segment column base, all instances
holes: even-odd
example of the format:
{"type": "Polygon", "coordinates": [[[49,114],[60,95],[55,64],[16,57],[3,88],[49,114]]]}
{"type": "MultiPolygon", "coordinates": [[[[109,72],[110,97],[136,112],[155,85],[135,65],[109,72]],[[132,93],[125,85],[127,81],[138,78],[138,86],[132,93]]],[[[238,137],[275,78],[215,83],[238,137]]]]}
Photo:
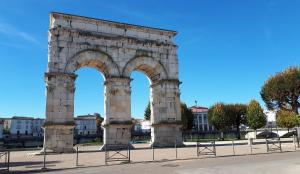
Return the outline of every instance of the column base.
{"type": "Polygon", "coordinates": [[[103,141],[104,143],[102,147],[99,149],[102,151],[106,150],[121,149],[128,149],[128,147],[129,145],[131,149],[135,148],[131,145],[130,146],[131,136],[131,130],[132,124],[130,123],[126,124],[113,124],[103,125],[104,131],[103,141]]]}
{"type": "Polygon", "coordinates": [[[44,148],[46,148],[46,152],[55,153],[71,153],[75,152],[74,148],[73,147],[73,132],[74,126],[72,125],[46,125],[48,126],[44,126],[44,144],[41,153],[44,153],[44,148]]]}
{"type": "Polygon", "coordinates": [[[152,142],[151,146],[158,147],[174,147],[176,142],[176,145],[177,147],[184,146],[182,139],[182,136],[181,125],[177,124],[168,123],[164,123],[162,124],[153,124],[151,128],[151,138],[152,142]]]}

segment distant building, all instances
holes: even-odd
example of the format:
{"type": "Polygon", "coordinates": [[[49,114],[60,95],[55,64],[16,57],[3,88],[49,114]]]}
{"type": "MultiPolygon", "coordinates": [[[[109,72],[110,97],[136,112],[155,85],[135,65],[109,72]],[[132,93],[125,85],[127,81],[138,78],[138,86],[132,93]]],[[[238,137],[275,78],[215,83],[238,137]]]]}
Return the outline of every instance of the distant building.
{"type": "Polygon", "coordinates": [[[142,133],[142,125],[141,124],[142,120],[140,119],[135,119],[134,122],[135,120],[134,126],[133,124],[132,131],[134,131],[136,133],[142,133]]]}
{"type": "Polygon", "coordinates": [[[214,127],[213,126],[209,124],[208,119],[208,108],[199,106],[192,106],[190,108],[194,116],[194,126],[193,130],[200,132],[204,132],[213,131],[214,129],[214,127]]]}
{"type": "Polygon", "coordinates": [[[141,133],[145,134],[146,133],[150,133],[151,131],[151,125],[150,121],[146,120],[139,119],[135,119],[135,122],[132,128],[132,131],[135,133],[141,133]]]}
{"type": "Polygon", "coordinates": [[[5,118],[4,125],[4,129],[8,131],[9,132],[11,136],[18,136],[25,135],[27,136],[32,135],[32,131],[33,121],[34,120],[33,117],[24,117],[14,116],[14,117],[6,119],[5,118]]]}
{"type": "Polygon", "coordinates": [[[3,137],[4,125],[4,121],[0,119],[0,139],[4,138],[3,137]]]}
{"type": "Polygon", "coordinates": [[[266,127],[268,128],[272,128],[277,126],[276,123],[276,113],[274,111],[264,110],[264,112],[267,117],[267,122],[266,127]]]}
{"type": "Polygon", "coordinates": [[[151,122],[148,120],[145,120],[141,121],[141,128],[143,133],[150,133],[151,131],[151,122]]]}
{"type": "Polygon", "coordinates": [[[44,134],[42,126],[43,126],[45,119],[39,118],[37,118],[33,120],[32,131],[33,136],[36,137],[43,137],[43,133],[44,134]]]}
{"type": "Polygon", "coordinates": [[[77,134],[78,135],[93,135],[97,134],[97,116],[93,115],[84,115],[80,116],[77,116],[75,119],[75,125],[76,123],[75,131],[77,134]]]}

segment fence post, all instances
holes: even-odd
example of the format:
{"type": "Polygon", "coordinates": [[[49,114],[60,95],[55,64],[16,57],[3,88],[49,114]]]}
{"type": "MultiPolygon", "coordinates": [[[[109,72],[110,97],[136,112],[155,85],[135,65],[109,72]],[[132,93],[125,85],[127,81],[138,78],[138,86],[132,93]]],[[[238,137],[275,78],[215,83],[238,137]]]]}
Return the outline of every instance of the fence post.
{"type": "Polygon", "coordinates": [[[43,170],[46,169],[46,146],[44,146],[43,156],[44,154],[43,163],[43,167],[42,168],[43,170]]]}
{"type": "Polygon", "coordinates": [[[234,140],[232,140],[233,155],[235,156],[235,149],[234,144],[234,140]]]}
{"type": "Polygon", "coordinates": [[[107,144],[104,144],[105,154],[105,165],[107,165],[107,144]]]}
{"type": "Polygon", "coordinates": [[[266,141],[267,153],[269,152],[268,141],[266,137],[266,141]]]}
{"type": "Polygon", "coordinates": [[[215,141],[213,141],[213,145],[214,155],[216,158],[216,150],[215,141]]]}
{"type": "Polygon", "coordinates": [[[129,152],[128,157],[128,161],[130,164],[130,144],[128,144],[128,154],[129,152]]]}
{"type": "Polygon", "coordinates": [[[293,141],[295,152],[296,150],[296,137],[297,136],[293,135],[293,141]]]}
{"type": "Polygon", "coordinates": [[[252,151],[252,147],[253,141],[251,141],[250,144],[251,156],[253,152],[252,151]]]}
{"type": "Polygon", "coordinates": [[[10,151],[8,149],[8,155],[7,160],[8,164],[7,162],[7,169],[9,173],[10,167],[10,151]]]}
{"type": "Polygon", "coordinates": [[[280,152],[282,152],[282,150],[280,138],[278,140],[279,142],[280,152]]]}
{"type": "Polygon", "coordinates": [[[175,146],[176,158],[177,160],[177,141],[175,139],[175,146]]]}
{"type": "Polygon", "coordinates": [[[197,156],[198,157],[199,157],[199,153],[198,140],[196,143],[197,156]]]}
{"type": "Polygon", "coordinates": [[[154,145],[152,143],[152,158],[154,162],[154,145]]]}
{"type": "Polygon", "coordinates": [[[77,145],[76,150],[76,166],[78,166],[78,159],[79,151],[79,147],[77,145]]]}

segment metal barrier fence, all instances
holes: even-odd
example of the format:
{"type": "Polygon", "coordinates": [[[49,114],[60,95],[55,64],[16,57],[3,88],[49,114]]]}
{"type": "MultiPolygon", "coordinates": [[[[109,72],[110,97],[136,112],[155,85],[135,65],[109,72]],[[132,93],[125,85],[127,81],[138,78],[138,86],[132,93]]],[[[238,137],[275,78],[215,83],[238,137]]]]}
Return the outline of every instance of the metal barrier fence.
{"type": "Polygon", "coordinates": [[[216,157],[216,152],[215,141],[210,141],[208,142],[201,142],[203,143],[198,142],[196,143],[197,151],[197,156],[199,157],[201,155],[212,155],[216,157]]]}
{"type": "Polygon", "coordinates": [[[0,173],[3,172],[9,172],[10,166],[10,151],[1,151],[0,154],[0,173]]]}
{"type": "Polygon", "coordinates": [[[132,146],[133,145],[129,144],[127,146],[115,144],[106,144],[105,147],[105,163],[107,166],[108,162],[119,161],[124,161],[130,163],[130,149],[132,146]]]}
{"type": "Polygon", "coordinates": [[[251,143],[236,140],[226,141],[191,142],[185,143],[185,146],[181,146],[181,144],[175,140],[173,147],[163,148],[159,148],[154,146],[150,146],[150,144],[133,144],[134,148],[132,150],[132,143],[124,146],[110,144],[105,146],[104,151],[100,151],[100,145],[94,146],[75,146],[76,153],[66,154],[60,154],[50,153],[43,149],[43,151],[32,150],[26,151],[11,151],[8,160],[8,152],[0,157],[0,163],[5,162],[1,166],[9,166],[9,170],[14,172],[35,170],[37,171],[48,168],[47,170],[55,169],[72,168],[80,166],[101,166],[119,163],[134,163],[139,162],[162,161],[181,159],[190,159],[211,157],[236,156],[255,154],[265,154],[280,151],[297,151],[297,141],[296,137],[286,139],[258,139],[251,143]],[[32,154],[38,152],[41,154],[39,155],[32,154]],[[277,150],[271,150],[275,148],[277,150]]]}
{"type": "Polygon", "coordinates": [[[273,152],[278,151],[282,152],[282,150],[280,138],[269,138],[271,139],[266,139],[267,152],[273,152]]]}

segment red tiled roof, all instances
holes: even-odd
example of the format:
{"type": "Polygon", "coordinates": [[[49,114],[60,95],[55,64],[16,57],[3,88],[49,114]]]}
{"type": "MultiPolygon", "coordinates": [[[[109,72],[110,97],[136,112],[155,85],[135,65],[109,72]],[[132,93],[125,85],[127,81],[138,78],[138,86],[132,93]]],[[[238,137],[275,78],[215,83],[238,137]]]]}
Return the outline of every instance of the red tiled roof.
{"type": "Polygon", "coordinates": [[[208,108],[207,107],[197,106],[193,106],[189,108],[192,110],[190,111],[195,112],[207,112],[208,110],[208,108]]]}

